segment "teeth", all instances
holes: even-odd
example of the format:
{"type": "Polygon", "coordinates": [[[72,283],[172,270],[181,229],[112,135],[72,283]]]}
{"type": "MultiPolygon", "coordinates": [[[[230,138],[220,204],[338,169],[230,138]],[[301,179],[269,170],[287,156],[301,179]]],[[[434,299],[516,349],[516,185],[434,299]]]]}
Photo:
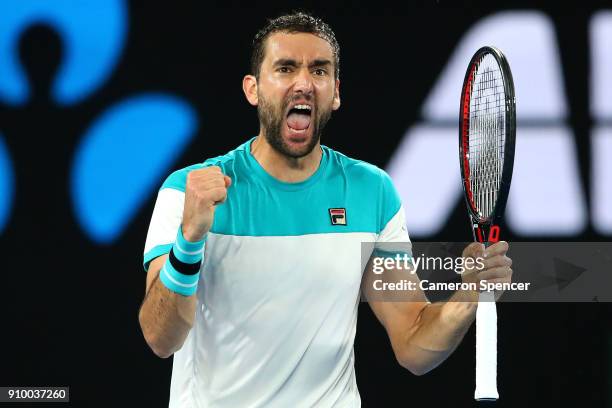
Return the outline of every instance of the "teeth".
{"type": "Polygon", "coordinates": [[[300,109],[311,110],[311,107],[309,105],[299,104],[301,105],[296,105],[292,108],[296,109],[300,109]]]}

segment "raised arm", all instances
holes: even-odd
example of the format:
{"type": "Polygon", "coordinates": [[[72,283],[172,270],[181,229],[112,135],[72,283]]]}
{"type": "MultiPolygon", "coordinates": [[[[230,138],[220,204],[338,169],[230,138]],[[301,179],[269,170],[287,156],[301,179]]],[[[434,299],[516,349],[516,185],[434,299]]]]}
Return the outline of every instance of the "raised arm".
{"type": "Polygon", "coordinates": [[[168,255],[163,255],[153,260],[147,273],[146,286],[146,294],[139,313],[139,320],[144,337],[153,352],[162,359],[170,356],[182,346],[193,324],[197,302],[196,295],[186,296],[176,293],[168,289],[159,279],[159,272],[167,260],[168,255]]]}
{"type": "Polygon", "coordinates": [[[167,358],[181,348],[193,324],[197,302],[196,292],[204,244],[204,237],[209,230],[213,221],[215,206],[225,201],[227,194],[227,189],[231,184],[231,179],[223,174],[218,166],[212,166],[189,172],[187,176],[182,221],[177,230],[177,237],[168,254],[160,256],[152,260],[147,273],[145,297],[139,313],[139,321],[145,339],[155,354],[162,358],[167,358]]]}

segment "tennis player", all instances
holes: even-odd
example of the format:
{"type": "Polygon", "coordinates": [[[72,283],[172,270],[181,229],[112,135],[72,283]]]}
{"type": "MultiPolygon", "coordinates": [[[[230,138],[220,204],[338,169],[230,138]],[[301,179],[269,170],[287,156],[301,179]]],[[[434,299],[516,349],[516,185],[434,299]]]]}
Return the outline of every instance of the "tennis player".
{"type": "MultiPolygon", "coordinates": [[[[362,282],[372,269],[362,270],[361,242],[374,242],[379,249],[389,242],[410,244],[402,204],[389,176],[378,167],[348,157],[320,144],[320,136],[333,111],[340,107],[339,45],[328,24],[305,13],[294,13],[271,20],[254,38],[251,73],[243,78],[243,90],[249,103],[257,108],[260,125],[259,134],[228,153],[172,173],[159,190],[145,245],[146,294],[138,317],[145,339],[155,354],[163,358],[174,355],[169,407],[359,407],[361,399],[356,385],[353,347],[362,282]]],[[[465,302],[446,303],[369,301],[372,309],[386,329],[399,364],[420,375],[441,363],[456,347],[475,318],[476,294],[463,293],[465,302]]],[[[510,272],[505,242],[488,248],[487,269],[471,279],[508,280],[510,272]]],[[[482,256],[482,245],[468,246],[466,256],[482,256]]]]}

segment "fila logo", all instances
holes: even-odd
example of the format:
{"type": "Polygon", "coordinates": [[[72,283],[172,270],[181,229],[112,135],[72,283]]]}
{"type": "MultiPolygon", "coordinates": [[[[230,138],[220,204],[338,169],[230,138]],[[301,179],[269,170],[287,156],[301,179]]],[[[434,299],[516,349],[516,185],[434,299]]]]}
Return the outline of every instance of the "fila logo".
{"type": "Polygon", "coordinates": [[[329,211],[331,221],[332,225],[347,225],[346,216],[346,212],[345,208],[330,208],[329,211]]]}

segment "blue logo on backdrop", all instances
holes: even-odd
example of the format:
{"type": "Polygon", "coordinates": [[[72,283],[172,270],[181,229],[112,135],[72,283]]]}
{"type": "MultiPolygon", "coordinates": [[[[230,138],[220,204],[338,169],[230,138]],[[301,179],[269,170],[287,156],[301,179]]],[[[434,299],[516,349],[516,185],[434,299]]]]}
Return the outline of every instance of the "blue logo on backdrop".
{"type": "MultiPolygon", "coordinates": [[[[197,128],[197,116],[190,104],[173,95],[160,93],[148,92],[130,96],[109,107],[91,122],[78,144],[71,168],[70,189],[75,216],[85,233],[97,243],[110,244],[120,236],[140,207],[150,196],[178,156],[191,141],[197,128]]],[[[56,104],[65,106],[81,102],[104,83],[113,72],[124,45],[127,26],[127,10],[122,0],[95,1],[45,0],[21,0],[0,3],[0,102],[14,106],[21,106],[29,100],[29,86],[19,61],[17,44],[21,35],[28,27],[39,23],[50,26],[61,38],[64,55],[50,93],[56,104]]],[[[13,173],[8,151],[0,135],[0,234],[8,222],[13,198],[13,173]]]]}
{"type": "Polygon", "coordinates": [[[7,150],[4,144],[1,135],[0,138],[0,233],[8,220],[8,216],[10,212],[13,195],[13,179],[12,168],[7,150]]]}
{"type": "Polygon", "coordinates": [[[188,104],[168,95],[150,94],[130,98],[113,106],[96,119],[84,136],[76,152],[71,173],[71,188],[74,206],[79,222],[94,240],[107,244],[114,241],[135,214],[140,205],[156,187],[160,176],[166,172],[177,155],[181,153],[191,139],[196,127],[196,115],[188,104]]]}
{"type": "Polygon", "coordinates": [[[124,45],[127,22],[125,4],[120,0],[92,1],[57,0],[21,0],[0,2],[0,100],[11,105],[24,105],[29,97],[29,87],[23,70],[19,63],[17,44],[20,36],[28,27],[38,23],[49,26],[60,36],[65,54],[52,87],[52,97],[58,104],[68,105],[80,102],[105,82],[116,65],[124,45]]]}

